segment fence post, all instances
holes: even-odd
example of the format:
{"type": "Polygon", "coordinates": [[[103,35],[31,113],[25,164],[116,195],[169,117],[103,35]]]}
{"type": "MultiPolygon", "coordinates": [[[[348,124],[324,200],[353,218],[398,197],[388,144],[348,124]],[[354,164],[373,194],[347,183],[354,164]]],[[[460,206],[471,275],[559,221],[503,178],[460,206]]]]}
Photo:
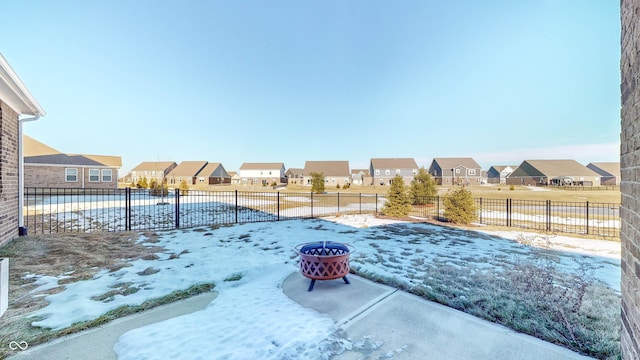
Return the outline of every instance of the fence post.
{"type": "Polygon", "coordinates": [[[311,198],[310,196],[311,202],[311,218],[315,217],[313,215],[313,190],[311,193],[311,198]]]}
{"type": "Polygon", "coordinates": [[[132,188],[128,187],[125,190],[125,230],[127,231],[131,231],[131,189],[132,188]]]}
{"type": "Polygon", "coordinates": [[[440,221],[440,197],[438,196],[436,196],[436,220],[440,221]]]}
{"type": "Polygon", "coordinates": [[[280,193],[278,190],[277,195],[277,221],[281,220],[280,219],[280,193]]]}
{"type": "Polygon", "coordinates": [[[506,225],[507,227],[511,226],[510,221],[510,199],[506,199],[506,225]]]}
{"type": "Polygon", "coordinates": [[[551,202],[552,201],[548,200],[546,202],[546,231],[550,231],[551,229],[551,202]]]}
{"type": "Polygon", "coordinates": [[[362,193],[359,193],[359,213],[362,214],[362,193]]]}
{"type": "Polygon", "coordinates": [[[341,193],[337,192],[337,213],[341,212],[340,211],[340,194],[341,193]]]}
{"type": "Polygon", "coordinates": [[[238,190],[235,190],[235,223],[238,223],[238,190]]]}
{"type": "Polygon", "coordinates": [[[375,199],[375,212],[377,215],[378,211],[378,195],[376,192],[375,196],[376,194],[375,199]]]}
{"type": "Polygon", "coordinates": [[[589,234],[589,201],[586,201],[586,234],[589,234]]]}
{"type": "Polygon", "coordinates": [[[176,188],[175,191],[175,199],[176,197],[175,206],[175,225],[176,229],[180,229],[180,189],[176,188]]]}
{"type": "Polygon", "coordinates": [[[482,224],[483,224],[482,215],[482,198],[480,198],[479,201],[480,206],[479,207],[479,223],[482,224]]]}

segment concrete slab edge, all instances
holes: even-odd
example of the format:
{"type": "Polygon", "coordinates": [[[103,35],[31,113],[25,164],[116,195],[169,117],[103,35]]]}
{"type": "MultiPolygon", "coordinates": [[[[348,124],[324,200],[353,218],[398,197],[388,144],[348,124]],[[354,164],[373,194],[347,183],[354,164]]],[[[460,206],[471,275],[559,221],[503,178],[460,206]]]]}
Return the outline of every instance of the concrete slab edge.
{"type": "Polygon", "coordinates": [[[348,315],[342,320],[337,323],[337,326],[347,330],[350,326],[354,323],[387,301],[395,294],[400,290],[396,289],[392,289],[377,297],[368,302],[348,315]]]}

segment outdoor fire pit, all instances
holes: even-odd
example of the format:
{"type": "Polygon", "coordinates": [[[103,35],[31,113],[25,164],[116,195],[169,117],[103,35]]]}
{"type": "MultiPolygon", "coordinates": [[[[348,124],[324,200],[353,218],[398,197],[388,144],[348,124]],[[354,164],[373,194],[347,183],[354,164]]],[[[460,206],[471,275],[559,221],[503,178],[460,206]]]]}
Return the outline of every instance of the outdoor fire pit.
{"type": "Polygon", "coordinates": [[[350,271],[349,262],[350,253],[356,251],[351,245],[327,241],[322,242],[304,243],[296,246],[295,249],[300,256],[300,270],[303,275],[312,280],[307,291],[312,291],[316,280],[332,280],[342,278],[346,284],[350,284],[347,275],[350,271]]]}

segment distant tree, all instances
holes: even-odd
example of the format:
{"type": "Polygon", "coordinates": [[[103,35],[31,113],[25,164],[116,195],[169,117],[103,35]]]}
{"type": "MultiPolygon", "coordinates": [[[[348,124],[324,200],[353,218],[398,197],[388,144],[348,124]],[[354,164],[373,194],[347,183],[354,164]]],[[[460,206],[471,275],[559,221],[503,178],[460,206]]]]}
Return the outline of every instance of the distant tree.
{"type": "Polygon", "coordinates": [[[153,196],[167,196],[168,194],[168,186],[165,179],[164,181],[163,179],[162,183],[158,182],[156,179],[152,179],[150,182],[149,186],[150,190],[150,194],[153,196]]]}
{"type": "Polygon", "coordinates": [[[189,186],[186,180],[182,179],[179,185],[180,194],[184,196],[185,195],[187,195],[189,191],[189,186]]]}
{"type": "Polygon", "coordinates": [[[421,167],[418,172],[414,177],[410,185],[411,201],[413,205],[423,205],[429,203],[433,203],[433,199],[437,194],[437,190],[435,182],[431,175],[427,171],[424,167],[421,167]]]}
{"type": "Polygon", "coordinates": [[[324,173],[312,172],[310,174],[311,176],[312,192],[319,193],[324,193],[325,189],[325,182],[324,173]]]}
{"type": "Polygon", "coordinates": [[[468,224],[477,219],[475,203],[471,192],[466,190],[462,187],[461,189],[454,191],[450,194],[446,195],[444,199],[444,215],[448,221],[457,224],[468,224]]]}
{"type": "Polygon", "coordinates": [[[387,200],[382,209],[382,213],[385,215],[395,217],[405,217],[411,212],[411,202],[410,195],[403,179],[400,175],[396,175],[392,180],[391,185],[386,196],[387,200]]]}
{"type": "Polygon", "coordinates": [[[140,188],[145,189],[149,187],[148,185],[148,181],[146,177],[144,177],[138,181],[137,187],[140,188]]]}

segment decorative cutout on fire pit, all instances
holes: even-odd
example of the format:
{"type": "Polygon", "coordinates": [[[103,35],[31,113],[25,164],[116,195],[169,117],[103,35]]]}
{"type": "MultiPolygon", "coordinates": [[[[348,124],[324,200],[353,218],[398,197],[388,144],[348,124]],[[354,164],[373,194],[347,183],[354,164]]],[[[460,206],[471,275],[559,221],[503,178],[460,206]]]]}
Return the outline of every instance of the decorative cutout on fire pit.
{"type": "Polygon", "coordinates": [[[330,280],[342,278],[346,284],[350,283],[346,276],[350,272],[349,259],[350,254],[356,250],[351,246],[352,245],[327,241],[318,242],[299,244],[294,248],[300,256],[300,272],[306,277],[311,279],[311,283],[307,291],[312,291],[316,280],[330,280]]]}

